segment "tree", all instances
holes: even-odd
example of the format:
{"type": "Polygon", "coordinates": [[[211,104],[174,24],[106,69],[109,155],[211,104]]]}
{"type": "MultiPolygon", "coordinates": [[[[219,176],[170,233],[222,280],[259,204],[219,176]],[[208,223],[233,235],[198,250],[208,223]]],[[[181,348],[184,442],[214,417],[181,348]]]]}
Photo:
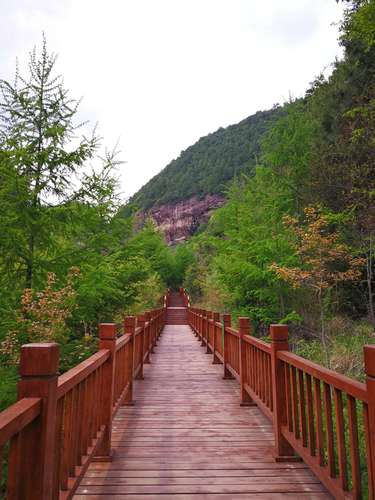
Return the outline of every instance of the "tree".
{"type": "Polygon", "coordinates": [[[290,283],[294,287],[307,287],[315,292],[318,300],[320,315],[320,334],[328,365],[329,365],[329,352],[325,329],[327,302],[331,290],[340,283],[348,281],[357,281],[361,277],[364,260],[351,254],[349,247],[344,243],[340,241],[340,235],[336,230],[331,229],[328,217],[323,214],[321,209],[310,206],[305,209],[306,222],[302,225],[296,217],[284,216],[285,226],[290,229],[296,238],[295,245],[295,253],[299,258],[302,265],[293,267],[281,266],[274,263],[270,268],[275,271],[279,278],[290,283]]]}
{"type": "Polygon", "coordinates": [[[32,288],[36,268],[43,267],[44,249],[52,245],[50,220],[55,202],[66,202],[72,194],[75,178],[85,161],[93,156],[99,141],[94,134],[91,138],[81,137],[77,143],[76,131],[78,127],[73,123],[80,103],[69,97],[68,91],[64,88],[62,77],[54,75],[56,56],[48,53],[44,37],[41,54],[37,55],[36,49],[30,54],[28,78],[21,76],[17,69],[14,86],[5,80],[0,80],[0,108],[1,140],[2,151],[0,176],[8,175],[12,183],[12,188],[5,193],[1,203],[5,203],[8,211],[3,223],[14,226],[8,241],[2,238],[1,245],[6,252],[14,243],[13,257],[17,257],[24,274],[24,283],[27,288],[32,288]]]}

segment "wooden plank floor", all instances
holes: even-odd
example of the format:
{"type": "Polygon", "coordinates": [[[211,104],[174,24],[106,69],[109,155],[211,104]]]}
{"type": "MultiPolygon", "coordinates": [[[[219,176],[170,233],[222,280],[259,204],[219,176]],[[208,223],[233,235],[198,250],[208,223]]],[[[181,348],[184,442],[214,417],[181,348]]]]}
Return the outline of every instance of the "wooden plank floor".
{"type": "Polygon", "coordinates": [[[152,358],[152,364],[145,366],[145,379],[135,383],[135,406],[121,408],[114,421],[113,437],[114,459],[111,463],[92,463],[87,471],[75,496],[75,500],[134,499],[215,499],[284,499],[318,500],[331,498],[321,484],[303,463],[279,464],[272,459],[273,436],[271,425],[257,408],[244,408],[239,406],[239,391],[237,382],[222,379],[222,365],[212,365],[212,356],[207,356],[188,326],[167,325],[152,358]]]}

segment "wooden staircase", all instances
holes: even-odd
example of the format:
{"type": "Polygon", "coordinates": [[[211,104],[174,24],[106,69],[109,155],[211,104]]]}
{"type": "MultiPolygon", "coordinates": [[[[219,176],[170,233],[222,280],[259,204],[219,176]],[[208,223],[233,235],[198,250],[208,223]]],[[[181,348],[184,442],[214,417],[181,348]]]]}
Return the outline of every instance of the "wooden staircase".
{"type": "Polygon", "coordinates": [[[170,292],[168,299],[167,313],[166,324],[169,325],[186,325],[188,321],[187,310],[183,296],[177,292],[170,292]]]}

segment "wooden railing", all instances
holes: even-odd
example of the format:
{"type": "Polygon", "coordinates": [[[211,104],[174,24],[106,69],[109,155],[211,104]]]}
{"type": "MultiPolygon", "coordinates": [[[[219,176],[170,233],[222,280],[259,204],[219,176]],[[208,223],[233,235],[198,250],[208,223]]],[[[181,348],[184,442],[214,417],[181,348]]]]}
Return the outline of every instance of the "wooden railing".
{"type": "Polygon", "coordinates": [[[231,328],[231,315],[225,314],[221,319],[218,313],[190,307],[188,311],[189,324],[202,344],[212,354],[214,363],[223,363],[223,378],[236,378],[240,384],[240,404],[248,406],[257,404],[264,414],[273,422],[275,439],[275,460],[284,461],[303,459],[336,499],[375,499],[375,345],[364,347],[364,365],[367,383],[361,383],[311,362],[290,352],[288,345],[288,327],[284,325],[271,325],[270,330],[271,343],[267,343],[250,335],[250,322],[248,318],[239,318],[239,330],[231,328]]]}
{"type": "Polygon", "coordinates": [[[99,324],[99,349],[97,353],[62,375],[58,376],[59,362],[59,346],[55,343],[29,344],[22,347],[19,370],[18,401],[0,414],[0,458],[8,451],[8,461],[5,497],[10,500],[45,500],[68,499],[72,497],[85,471],[92,460],[101,461],[111,461],[111,442],[112,420],[119,407],[124,404],[133,404],[133,378],[143,378],[143,364],[147,362],[165,323],[167,298],[163,308],[148,312],[143,315],[126,317],[120,327],[113,323],[99,324]]]}

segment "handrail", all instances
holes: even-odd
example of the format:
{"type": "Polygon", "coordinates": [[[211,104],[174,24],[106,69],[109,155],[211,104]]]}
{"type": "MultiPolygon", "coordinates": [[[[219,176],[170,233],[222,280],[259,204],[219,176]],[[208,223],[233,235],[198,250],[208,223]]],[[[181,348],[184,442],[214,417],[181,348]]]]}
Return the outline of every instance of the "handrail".
{"type": "Polygon", "coordinates": [[[256,405],[272,421],[275,438],[275,460],[280,461],[296,460],[299,456],[305,461],[334,497],[338,499],[375,499],[375,345],[365,347],[365,362],[366,384],[356,381],[289,352],[288,341],[288,327],[284,325],[270,325],[271,342],[267,343],[250,335],[250,323],[248,318],[239,318],[239,330],[231,328],[231,315],[223,314],[221,324],[219,313],[196,308],[188,307],[188,322],[203,347],[213,354],[213,362],[223,364],[224,378],[236,378],[240,384],[240,404],[246,406],[256,405]]]}
{"type": "Polygon", "coordinates": [[[30,424],[41,414],[42,402],[40,398],[23,398],[4,410],[4,411],[0,413],[0,447],[4,446],[10,439],[17,435],[30,424]]]}
{"type": "Polygon", "coordinates": [[[368,397],[366,384],[350,378],[334,371],[321,366],[311,361],[307,360],[302,357],[287,351],[280,351],[277,355],[278,359],[287,363],[291,366],[304,371],[305,373],[317,378],[321,381],[335,386],[335,388],[345,392],[349,395],[363,402],[368,402],[368,397]]]}
{"type": "Polygon", "coordinates": [[[166,321],[167,296],[164,296],[163,307],[149,311],[142,315],[125,317],[121,327],[112,322],[99,324],[99,351],[62,375],[58,376],[59,348],[56,343],[24,345],[21,350],[20,377],[18,388],[19,401],[0,413],[0,463],[2,458],[5,444],[10,441],[6,498],[14,500],[59,500],[72,498],[86,469],[93,459],[107,461],[111,459],[111,443],[112,419],[121,405],[133,404],[133,379],[143,377],[143,364],[148,362],[166,321]]]}
{"type": "Polygon", "coordinates": [[[59,376],[57,386],[57,399],[59,399],[65,395],[69,391],[87,377],[104,363],[106,362],[110,355],[110,351],[106,350],[101,350],[94,354],[89,358],[73,368],[64,373],[63,375],[59,376]]]}
{"type": "MultiPolygon", "coordinates": [[[[131,342],[131,335],[127,334],[122,336],[116,340],[116,351],[120,350],[123,346],[130,342],[131,342]]],[[[142,333],[142,331],[138,331],[135,335],[142,333]]],[[[135,330],[139,330],[141,329],[137,329],[135,330]]]]}

